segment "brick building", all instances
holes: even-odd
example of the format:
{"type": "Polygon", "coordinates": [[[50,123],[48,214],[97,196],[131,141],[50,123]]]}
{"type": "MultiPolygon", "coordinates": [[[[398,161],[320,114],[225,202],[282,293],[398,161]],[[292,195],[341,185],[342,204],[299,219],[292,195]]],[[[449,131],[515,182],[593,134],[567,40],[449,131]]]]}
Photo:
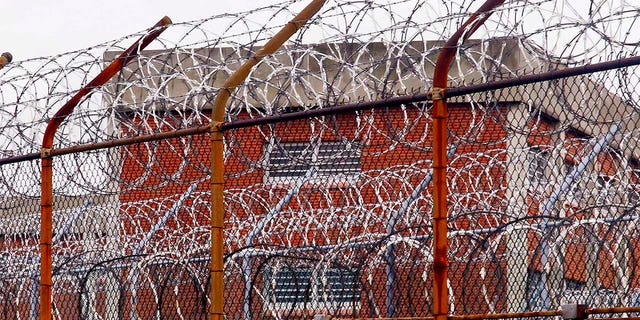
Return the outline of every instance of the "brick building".
{"type": "MultiPolygon", "coordinates": [[[[226,134],[226,312],[230,318],[288,318],[323,313],[351,316],[424,316],[430,314],[431,255],[430,200],[431,134],[430,103],[421,103],[229,130],[226,134]]],[[[550,309],[566,302],[601,299],[605,305],[634,303],[638,279],[632,259],[638,251],[633,212],[637,198],[638,151],[634,139],[636,114],[623,100],[592,79],[571,79],[463,98],[450,104],[450,277],[452,313],[507,312],[550,309]],[[604,230],[595,220],[621,218],[604,230]],[[624,239],[609,246],[610,237],[624,239]],[[618,229],[620,221],[632,222],[618,229]]],[[[119,314],[136,313],[145,319],[160,311],[169,317],[177,312],[169,306],[180,305],[183,316],[201,314],[206,302],[206,283],[189,280],[206,269],[209,215],[209,141],[205,135],[133,145],[110,151],[118,160],[118,200],[121,240],[118,244],[123,255],[165,255],[148,265],[145,282],[131,276],[132,271],[123,271],[118,301],[135,299],[134,308],[119,307],[119,314]],[[157,294],[160,282],[169,280],[179,294],[157,294]]],[[[419,42],[399,48],[392,43],[310,45],[287,50],[266,59],[234,97],[227,115],[230,121],[295,112],[341,101],[381,98],[395,92],[414,89],[428,90],[438,43],[419,42]]],[[[141,129],[157,132],[206,123],[212,88],[218,88],[248,53],[227,47],[180,52],[150,51],[109,86],[104,99],[117,115],[115,130],[125,136],[140,134],[141,129]],[[172,101],[156,100],[152,90],[158,90],[172,101]]],[[[495,39],[466,46],[451,74],[462,74],[464,83],[503,77],[511,70],[527,70],[548,64],[533,57],[526,44],[510,39],[495,39]]]]}

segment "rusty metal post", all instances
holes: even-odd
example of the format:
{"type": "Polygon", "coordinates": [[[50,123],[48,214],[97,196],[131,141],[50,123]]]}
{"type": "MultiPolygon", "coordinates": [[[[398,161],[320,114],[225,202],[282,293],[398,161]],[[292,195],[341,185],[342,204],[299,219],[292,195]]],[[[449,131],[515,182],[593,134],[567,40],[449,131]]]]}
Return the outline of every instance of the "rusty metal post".
{"type": "Polygon", "coordinates": [[[209,319],[216,320],[220,320],[224,319],[224,263],[223,259],[224,255],[224,198],[223,194],[224,188],[224,141],[223,132],[220,130],[221,122],[213,122],[211,128],[211,192],[212,196],[211,201],[211,246],[210,253],[211,257],[210,274],[210,295],[211,305],[209,311],[209,319]]]}
{"type": "Polygon", "coordinates": [[[314,0],[289,22],[261,48],[257,51],[227,79],[213,103],[212,110],[211,144],[212,142],[211,169],[211,203],[212,207],[211,214],[211,238],[210,293],[211,305],[209,311],[209,320],[222,320],[224,316],[224,291],[223,274],[224,263],[223,259],[224,249],[223,229],[224,225],[224,176],[223,133],[222,126],[227,102],[233,92],[246,78],[253,67],[259,63],[265,56],[273,53],[321,9],[326,0],[314,0]]]}
{"type": "Polygon", "coordinates": [[[492,10],[504,2],[504,0],[487,0],[452,36],[445,44],[440,52],[435,65],[432,94],[433,106],[432,113],[434,133],[433,138],[433,196],[434,200],[432,219],[434,238],[434,257],[433,268],[434,272],[433,309],[435,320],[444,320],[448,318],[449,308],[449,299],[447,283],[448,276],[447,201],[448,192],[446,180],[447,168],[447,148],[448,144],[447,133],[447,121],[448,113],[446,99],[444,95],[447,85],[448,72],[452,61],[456,53],[456,49],[459,43],[467,39],[482,25],[491,14],[492,10]]]}
{"type": "Polygon", "coordinates": [[[144,35],[113,61],[92,80],[75,94],[68,102],[63,105],[49,121],[44,134],[40,156],[41,160],[41,217],[40,250],[40,320],[52,320],[52,257],[53,223],[53,185],[52,160],[51,153],[53,146],[55,132],[67,116],[71,114],[80,101],[95,88],[102,85],[118,72],[142,50],[165,30],[172,21],[166,15],[144,35]]]}

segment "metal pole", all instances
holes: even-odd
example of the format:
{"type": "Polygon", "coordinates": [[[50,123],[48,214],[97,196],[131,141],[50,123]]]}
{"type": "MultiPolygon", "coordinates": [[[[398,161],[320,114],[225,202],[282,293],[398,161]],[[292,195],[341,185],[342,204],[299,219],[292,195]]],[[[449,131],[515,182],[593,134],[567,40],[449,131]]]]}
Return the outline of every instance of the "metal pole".
{"type": "Polygon", "coordinates": [[[449,307],[448,302],[449,298],[447,284],[448,262],[447,221],[447,199],[448,193],[446,180],[448,139],[447,138],[447,118],[448,114],[446,98],[442,95],[446,89],[449,69],[455,55],[458,44],[472,35],[491,15],[491,11],[504,2],[504,0],[487,0],[454,34],[445,44],[438,56],[435,67],[432,94],[433,105],[432,114],[434,131],[433,140],[433,195],[434,201],[433,210],[434,256],[433,269],[434,277],[433,300],[433,311],[435,320],[447,320],[449,307]]]}
{"type": "Polygon", "coordinates": [[[326,0],[314,0],[289,22],[271,39],[253,55],[229,77],[216,97],[212,110],[211,141],[212,145],[211,174],[212,209],[211,226],[211,239],[210,294],[211,304],[209,312],[209,320],[222,320],[224,316],[224,296],[223,271],[224,263],[223,259],[224,249],[223,238],[224,216],[224,176],[223,133],[222,126],[227,102],[233,92],[246,78],[252,69],[256,65],[266,56],[274,52],[320,10],[326,0]]]}
{"type": "Polygon", "coordinates": [[[53,211],[53,179],[51,150],[53,146],[55,132],[67,116],[71,114],[80,101],[95,88],[102,85],[118,72],[152,41],[164,31],[171,22],[169,18],[165,16],[144,35],[112,62],[91,81],[77,92],[67,103],[60,108],[48,123],[44,134],[40,156],[41,160],[41,202],[40,261],[40,319],[47,320],[52,319],[52,273],[53,211]]]}

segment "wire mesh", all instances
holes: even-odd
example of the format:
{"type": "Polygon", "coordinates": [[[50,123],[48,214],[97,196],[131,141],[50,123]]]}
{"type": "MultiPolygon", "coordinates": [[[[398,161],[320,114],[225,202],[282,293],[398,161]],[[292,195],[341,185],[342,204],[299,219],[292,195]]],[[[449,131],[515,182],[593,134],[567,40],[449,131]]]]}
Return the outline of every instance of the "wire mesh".
{"type": "MultiPolygon", "coordinates": [[[[449,306],[452,315],[554,310],[567,303],[584,302],[592,307],[639,306],[637,216],[640,157],[637,131],[640,72],[635,66],[605,72],[458,97],[450,100],[449,131],[449,306]]],[[[432,298],[431,159],[431,121],[429,101],[299,120],[259,125],[225,131],[225,313],[229,319],[302,318],[322,313],[342,317],[430,317],[432,298]]],[[[210,232],[210,138],[203,134],[70,154],[54,158],[54,316],[59,319],[95,319],[206,318],[210,232]]],[[[317,17],[277,53],[265,58],[233,95],[225,117],[228,122],[280,115],[348,102],[368,101],[429,90],[436,54],[460,23],[480,4],[472,1],[434,2],[399,0],[385,3],[329,1],[317,17]]],[[[210,104],[228,75],[297,12],[302,3],[285,2],[243,13],[222,15],[172,25],[154,49],[145,51],[111,81],[84,100],[56,135],[56,148],[164,132],[209,124],[210,104]]],[[[495,11],[476,39],[461,45],[449,78],[453,87],[635,55],[638,47],[638,6],[626,1],[572,2],[558,1],[511,1],[495,11]]],[[[46,122],[61,105],[139,35],[136,34],[75,52],[11,63],[0,70],[1,156],[8,157],[38,151],[46,122]]],[[[37,318],[38,292],[39,162],[29,161],[0,166],[2,198],[2,256],[0,304],[8,318],[37,318]]]]}

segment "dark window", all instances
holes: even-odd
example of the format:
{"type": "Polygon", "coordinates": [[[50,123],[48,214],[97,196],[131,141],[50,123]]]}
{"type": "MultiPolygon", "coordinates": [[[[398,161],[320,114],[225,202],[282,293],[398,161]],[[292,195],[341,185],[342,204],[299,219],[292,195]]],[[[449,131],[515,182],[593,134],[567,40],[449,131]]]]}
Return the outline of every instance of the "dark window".
{"type": "Polygon", "coordinates": [[[583,290],[585,287],[585,282],[583,281],[575,280],[567,278],[565,278],[565,284],[566,290],[583,290]]]}
{"type": "Polygon", "coordinates": [[[354,179],[361,172],[361,165],[360,161],[361,149],[359,144],[351,141],[322,141],[320,142],[275,142],[268,145],[266,157],[267,161],[266,180],[270,182],[291,182],[307,175],[314,178],[331,179],[342,181],[354,179]]]}
{"type": "Polygon", "coordinates": [[[585,282],[576,280],[570,279],[565,278],[565,289],[561,297],[561,304],[571,304],[578,303],[582,304],[588,302],[589,290],[585,290],[585,282]]]}
{"type": "Polygon", "coordinates": [[[352,309],[359,306],[360,296],[360,285],[356,273],[348,269],[340,269],[336,268],[315,271],[310,268],[284,269],[272,270],[267,288],[267,296],[272,308],[279,309],[320,309],[327,310],[352,309]]]}

